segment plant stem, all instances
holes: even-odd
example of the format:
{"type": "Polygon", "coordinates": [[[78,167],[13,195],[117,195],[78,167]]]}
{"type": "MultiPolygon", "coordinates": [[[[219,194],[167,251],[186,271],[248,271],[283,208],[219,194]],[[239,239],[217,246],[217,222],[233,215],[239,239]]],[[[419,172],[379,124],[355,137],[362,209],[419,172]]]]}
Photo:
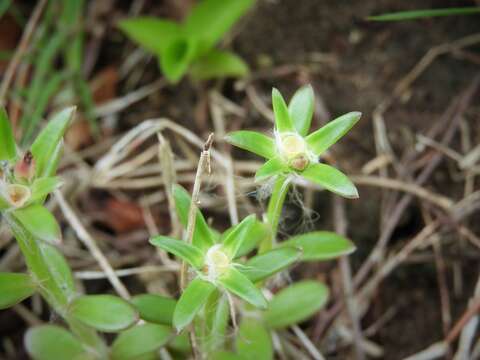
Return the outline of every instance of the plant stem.
{"type": "Polygon", "coordinates": [[[41,243],[36,240],[34,235],[28,231],[14,218],[8,214],[3,214],[10,227],[12,232],[16,239],[30,273],[35,282],[39,285],[38,290],[47,303],[59,314],[63,317],[68,324],[71,330],[85,346],[100,359],[107,357],[107,349],[105,344],[97,332],[93,329],[68,316],[68,305],[70,300],[77,295],[72,289],[60,283],[58,277],[55,276],[45,257],[44,247],[50,245],[41,243]]]}
{"type": "Polygon", "coordinates": [[[277,236],[278,226],[280,219],[283,207],[284,202],[289,189],[290,189],[291,183],[288,177],[284,176],[279,176],[275,181],[273,189],[268,205],[266,217],[266,222],[270,225],[271,235],[264,240],[260,245],[259,252],[262,253],[271,249],[274,245],[276,241],[277,236]]]}
{"type": "MultiPolygon", "coordinates": [[[[210,150],[213,140],[213,133],[209,135],[209,136],[203,147],[198,164],[192,195],[188,218],[187,228],[185,234],[185,241],[190,244],[192,243],[195,228],[197,209],[197,205],[199,201],[199,196],[202,180],[202,176],[206,169],[210,173],[210,150]]],[[[195,326],[190,324],[189,331],[189,337],[194,359],[200,359],[202,358],[195,334],[195,326]]],[[[182,293],[187,284],[187,280],[186,276],[187,272],[187,266],[185,261],[183,261],[181,266],[180,275],[180,286],[182,293]]]]}

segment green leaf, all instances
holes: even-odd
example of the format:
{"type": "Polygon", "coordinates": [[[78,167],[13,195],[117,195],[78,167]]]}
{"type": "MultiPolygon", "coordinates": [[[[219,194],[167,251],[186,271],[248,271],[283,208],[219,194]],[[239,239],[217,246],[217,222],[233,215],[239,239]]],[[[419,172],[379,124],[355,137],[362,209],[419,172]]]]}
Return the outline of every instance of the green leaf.
{"type": "Polygon", "coordinates": [[[135,359],[140,356],[147,354],[158,349],[166,344],[170,338],[172,334],[171,328],[163,325],[151,324],[147,323],[147,324],[138,325],[127,330],[118,335],[112,345],[112,356],[113,360],[122,360],[135,359]]]}
{"type": "Polygon", "coordinates": [[[295,127],[294,127],[286,104],[280,92],[276,88],[272,88],[272,104],[275,117],[275,126],[277,131],[281,133],[284,132],[295,132],[295,127]]]}
{"type": "Polygon", "coordinates": [[[176,304],[175,299],[153,294],[141,294],[133,297],[131,301],[139,312],[141,319],[153,323],[172,326],[173,315],[176,304]]]}
{"type": "Polygon", "coordinates": [[[20,273],[14,273],[0,272],[0,309],[4,309],[12,306],[18,303],[31,296],[36,290],[36,286],[29,275],[20,273]]]}
{"type": "Polygon", "coordinates": [[[195,278],[187,287],[182,294],[176,305],[173,319],[173,323],[179,333],[185,327],[192,322],[197,313],[205,303],[210,295],[215,290],[215,286],[211,283],[203,280],[199,278],[195,278]]]}
{"type": "Polygon", "coordinates": [[[236,77],[243,77],[247,75],[249,71],[248,65],[237,55],[231,52],[217,50],[213,50],[193,62],[190,71],[192,77],[197,80],[206,80],[215,78],[236,77]]]}
{"type": "Polygon", "coordinates": [[[359,112],[350,112],[335,119],[306,137],[306,141],[311,151],[313,151],[316,155],[320,155],[331,146],[334,144],[350,130],[359,120],[362,114],[359,112]]]}
{"type": "Polygon", "coordinates": [[[138,315],[134,307],[124,300],[116,296],[110,295],[90,295],[86,296],[80,296],[72,301],[69,306],[69,315],[98,330],[105,332],[116,332],[127,328],[133,325],[138,319],[138,315]]]}
{"type": "Polygon", "coordinates": [[[192,38],[177,38],[172,41],[165,49],[160,58],[160,65],[164,74],[169,81],[174,84],[178,82],[186,73],[192,61],[196,57],[198,49],[198,44],[196,40],[192,38]]]}
{"type": "Polygon", "coordinates": [[[273,359],[273,346],[271,337],[269,332],[259,320],[245,316],[242,321],[239,328],[239,333],[236,339],[236,345],[237,351],[242,359],[246,360],[253,359],[259,359],[264,360],[273,359]]]}
{"type": "Polygon", "coordinates": [[[261,291],[244,275],[240,272],[234,268],[230,268],[226,273],[219,277],[218,282],[226,289],[256,307],[261,308],[266,308],[267,302],[261,291]]]}
{"type": "Polygon", "coordinates": [[[232,352],[226,351],[219,351],[212,354],[212,360],[244,360],[244,358],[232,352]]]}
{"type": "Polygon", "coordinates": [[[313,182],[330,191],[347,198],[359,198],[358,192],[355,186],[347,176],[340,171],[333,167],[325,164],[310,164],[301,174],[301,176],[313,182]]]}
{"type": "Polygon", "coordinates": [[[204,315],[205,321],[204,334],[201,335],[204,340],[205,351],[210,354],[223,347],[226,339],[226,333],[229,321],[229,304],[228,299],[225,294],[215,290],[209,297],[205,305],[204,315]]]}
{"type": "Polygon", "coordinates": [[[78,360],[82,360],[88,358],[80,342],[68,331],[58,326],[52,325],[43,325],[28,329],[25,338],[25,346],[27,351],[32,358],[36,360],[63,360],[67,359],[78,360]]]}
{"type": "Polygon", "coordinates": [[[314,110],[314,94],[313,89],[311,85],[306,85],[296,91],[289,104],[288,108],[290,116],[293,122],[295,128],[300,135],[305,136],[307,135],[310,128],[314,110]]]}
{"type": "Polygon", "coordinates": [[[204,261],[204,257],[202,252],[198,248],[183,241],[178,240],[164,236],[160,235],[150,239],[151,244],[160,248],[180,258],[185,261],[193,267],[199,270],[202,266],[204,261]]]}
{"type": "Polygon", "coordinates": [[[37,238],[52,244],[59,243],[61,239],[61,230],[55,218],[50,211],[41,205],[37,204],[34,204],[18,209],[12,212],[14,216],[25,228],[37,238]]]}
{"type": "Polygon", "coordinates": [[[189,355],[192,353],[188,332],[182,332],[173,338],[173,340],[169,342],[168,347],[174,351],[174,352],[189,355]]]}
{"type": "Polygon", "coordinates": [[[150,17],[137,17],[123,20],[118,23],[119,28],[131,39],[147,50],[159,55],[163,53],[169,44],[182,33],[181,27],[177,23],[167,20],[150,17]]]}
{"type": "Polygon", "coordinates": [[[0,161],[5,160],[13,160],[16,156],[16,147],[14,135],[11,126],[8,116],[3,106],[0,110],[0,161]]]}
{"type": "Polygon", "coordinates": [[[267,136],[261,133],[253,131],[248,131],[242,130],[238,131],[232,132],[226,135],[225,140],[229,143],[233,145],[243,149],[254,153],[267,159],[270,159],[276,156],[276,146],[273,138],[267,136]]]}
{"type": "Polygon", "coordinates": [[[31,147],[31,151],[35,160],[36,177],[48,177],[54,175],[59,159],[60,154],[59,147],[61,147],[62,139],[75,111],[75,107],[69,107],[55,114],[44,129],[41,132],[35,140],[31,147]]]}
{"type": "Polygon", "coordinates": [[[270,302],[267,310],[264,314],[264,318],[268,326],[272,328],[282,328],[299,323],[309,318],[323,307],[327,302],[329,294],[328,288],[323,284],[319,282],[307,280],[296,283],[282,290],[274,296],[270,302]]]}
{"type": "Polygon", "coordinates": [[[309,261],[328,260],[352,253],[356,249],[354,244],[349,240],[342,236],[332,232],[324,231],[317,231],[300,235],[293,237],[286,241],[279,244],[281,246],[290,246],[297,247],[303,250],[302,261],[309,261]]]}
{"type": "Polygon", "coordinates": [[[480,7],[457,7],[455,8],[425,9],[408,11],[403,11],[367,17],[367,20],[374,21],[399,21],[419,19],[424,18],[441,17],[446,16],[465,15],[469,15],[476,14],[480,13],[480,7]]]}
{"type": "Polygon", "coordinates": [[[267,236],[271,236],[269,226],[265,223],[256,219],[252,226],[251,226],[247,235],[236,255],[237,258],[246,255],[256,248],[256,246],[264,240],[267,236]]]}
{"type": "Polygon", "coordinates": [[[255,175],[255,181],[261,181],[267,178],[281,174],[289,171],[289,167],[281,159],[277,158],[272,158],[262,165],[257,171],[255,175]]]}
{"type": "Polygon", "coordinates": [[[284,269],[299,260],[302,256],[302,251],[298,248],[284,246],[286,247],[277,248],[253,257],[240,267],[240,271],[254,283],[269,277],[274,274],[284,269]]]}
{"type": "Polygon", "coordinates": [[[40,200],[43,201],[46,196],[62,185],[62,180],[58,177],[43,177],[45,178],[36,179],[33,184],[31,189],[32,195],[29,202],[35,202],[40,200]]]}
{"type": "Polygon", "coordinates": [[[55,278],[55,282],[60,285],[63,291],[70,296],[74,296],[76,293],[75,284],[73,276],[72,271],[65,258],[54,246],[47,244],[42,244],[41,249],[44,259],[48,266],[51,274],[55,278]]]}
{"type": "Polygon", "coordinates": [[[222,247],[230,258],[231,259],[235,258],[239,250],[246,238],[252,226],[256,220],[256,215],[252,214],[243,219],[240,223],[233,227],[232,229],[224,239],[222,247]]]}
{"type": "MultiPolygon", "coordinates": [[[[213,232],[208,225],[200,210],[197,210],[194,233],[192,241],[192,244],[201,250],[206,251],[215,244],[213,232]]],[[[173,195],[175,202],[176,210],[180,221],[185,228],[187,229],[189,212],[191,204],[191,198],[189,194],[182,186],[175,184],[173,187],[173,195]]]]}
{"type": "Polygon", "coordinates": [[[184,23],[184,29],[187,35],[194,38],[198,38],[201,42],[202,53],[206,52],[214,46],[234,24],[254,3],[254,0],[238,0],[234,1],[214,0],[204,0],[197,3],[187,18],[184,23]]]}

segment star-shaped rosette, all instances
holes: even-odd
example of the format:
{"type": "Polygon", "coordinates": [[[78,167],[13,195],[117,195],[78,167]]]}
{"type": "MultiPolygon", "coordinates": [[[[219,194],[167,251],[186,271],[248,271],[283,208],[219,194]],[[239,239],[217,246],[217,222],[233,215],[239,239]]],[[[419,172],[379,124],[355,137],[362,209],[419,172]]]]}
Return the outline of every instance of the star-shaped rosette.
{"type": "Polygon", "coordinates": [[[259,155],[268,160],[257,171],[255,177],[257,181],[280,175],[290,175],[299,176],[339,195],[349,198],[358,198],[357,189],[347,176],[337,169],[329,165],[320,162],[321,155],[342,137],[357,123],[361,116],[361,112],[350,112],[337,118],[314,132],[309,133],[314,109],[314,95],[312,87],[308,85],[301,88],[295,93],[288,106],[279,91],[274,88],[272,92],[272,102],[275,119],[274,137],[270,137],[262,133],[244,130],[227,133],[226,140],[231,144],[259,155]]]}
{"type": "MultiPolygon", "coordinates": [[[[266,309],[267,302],[261,290],[253,284],[262,280],[282,270],[294,262],[300,259],[302,251],[295,247],[283,247],[272,250],[253,257],[242,263],[241,258],[255,248],[258,243],[263,237],[268,236],[268,231],[264,224],[257,220],[255,214],[247,217],[237,225],[230,228],[222,234],[209,227],[201,212],[197,210],[194,232],[191,245],[184,241],[165,236],[157,236],[150,239],[150,243],[183,260],[189,265],[194,277],[183,292],[175,308],[173,319],[173,325],[180,331],[194,320],[196,315],[215,291],[226,292],[235,295],[257,308],[266,309]]],[[[186,228],[188,221],[188,214],[191,201],[189,194],[182,187],[175,185],[173,191],[177,212],[182,223],[186,228]]]]}
{"type": "Polygon", "coordinates": [[[61,179],[55,175],[63,148],[63,136],[73,116],[75,108],[71,107],[54,114],[52,118],[47,125],[39,134],[29,149],[23,153],[19,151],[15,141],[13,131],[6,112],[2,107],[0,111],[0,211],[7,213],[39,239],[53,244],[61,240],[60,228],[53,215],[43,204],[48,195],[62,185],[61,179]]]}

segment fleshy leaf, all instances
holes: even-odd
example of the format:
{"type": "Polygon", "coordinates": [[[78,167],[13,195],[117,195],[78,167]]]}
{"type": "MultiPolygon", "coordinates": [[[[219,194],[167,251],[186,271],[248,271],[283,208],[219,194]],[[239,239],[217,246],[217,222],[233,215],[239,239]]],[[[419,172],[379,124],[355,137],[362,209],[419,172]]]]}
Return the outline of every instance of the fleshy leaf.
{"type": "Polygon", "coordinates": [[[337,169],[331,166],[324,164],[310,164],[301,174],[301,176],[313,182],[334,193],[347,198],[358,198],[358,192],[355,186],[347,176],[337,169]]]}
{"type": "Polygon", "coordinates": [[[130,38],[146,49],[158,55],[161,55],[169,44],[181,34],[181,27],[176,23],[168,20],[160,19],[153,17],[138,17],[136,18],[126,19],[119,22],[118,27],[130,38]]]}
{"type": "Polygon", "coordinates": [[[233,145],[243,149],[254,153],[267,159],[272,158],[276,156],[276,148],[275,144],[274,139],[263,134],[258,132],[242,130],[238,131],[232,132],[226,135],[225,140],[229,143],[233,145]]]}
{"type": "Polygon", "coordinates": [[[79,340],[78,340],[69,332],[63,328],[53,325],[43,325],[29,329],[25,336],[25,347],[30,356],[36,360],[63,360],[68,359],[77,360],[88,359],[88,357],[79,340]]]}
{"type": "Polygon", "coordinates": [[[243,77],[247,75],[249,71],[248,65],[237,55],[231,52],[216,50],[212,50],[200,58],[195,60],[192,64],[190,71],[192,77],[197,80],[206,80],[215,78],[236,77],[243,77]]]}
{"type": "Polygon", "coordinates": [[[173,318],[173,323],[177,330],[180,331],[192,321],[197,313],[205,303],[210,295],[215,290],[215,286],[211,283],[198,278],[194,278],[184,291],[177,303],[173,318]]]}
{"type": "Polygon", "coordinates": [[[272,93],[272,105],[275,117],[275,124],[276,130],[280,132],[280,133],[285,132],[294,132],[295,130],[286,104],[280,92],[275,88],[273,88],[272,93]]]}
{"type": "Polygon", "coordinates": [[[238,0],[234,1],[214,0],[204,0],[197,3],[187,18],[184,23],[184,29],[187,35],[193,37],[198,38],[201,42],[202,54],[212,48],[247,10],[254,4],[254,0],[238,0]]]}
{"type": "Polygon", "coordinates": [[[301,322],[309,318],[325,305],[328,299],[329,292],[327,287],[323,284],[315,281],[308,280],[306,281],[298,282],[278,292],[269,303],[267,311],[264,314],[264,318],[268,326],[272,328],[281,328],[293,325],[301,322]]]}
{"type": "Polygon", "coordinates": [[[60,285],[64,292],[70,296],[74,296],[76,293],[75,285],[73,276],[72,271],[65,258],[55,247],[49,244],[42,244],[41,249],[51,274],[55,279],[56,283],[60,285]]]}
{"type": "Polygon", "coordinates": [[[37,177],[48,177],[54,175],[59,160],[60,154],[59,147],[61,147],[62,139],[75,111],[75,107],[69,107],[55,114],[44,129],[40,133],[35,140],[31,147],[31,151],[35,160],[35,172],[37,177]]]}
{"type": "MultiPolygon", "coordinates": [[[[193,245],[203,251],[205,251],[215,244],[213,231],[208,225],[204,217],[199,209],[197,209],[194,234],[192,241],[193,245]]],[[[185,228],[187,228],[189,212],[191,204],[191,198],[189,194],[182,186],[175,184],[173,187],[173,195],[175,202],[176,210],[180,221],[185,228]]]]}
{"type": "Polygon", "coordinates": [[[3,106],[0,110],[0,161],[5,160],[13,160],[16,156],[16,146],[14,136],[8,116],[3,106]]]}
{"type": "Polygon", "coordinates": [[[246,255],[255,249],[257,245],[263,241],[267,236],[271,236],[269,226],[265,223],[261,221],[256,220],[250,228],[248,233],[240,248],[237,253],[236,257],[240,257],[246,255]]]}
{"type": "Polygon", "coordinates": [[[162,56],[160,58],[160,65],[164,74],[169,81],[175,84],[185,75],[192,61],[197,54],[198,48],[198,42],[193,38],[181,38],[179,37],[170,42],[163,52],[162,56]]]}
{"type": "Polygon", "coordinates": [[[302,261],[309,261],[328,260],[352,253],[356,249],[354,244],[349,240],[342,236],[332,232],[324,231],[317,231],[295,236],[286,241],[279,244],[281,246],[290,246],[297,247],[303,250],[302,261]]]}
{"type": "Polygon", "coordinates": [[[180,258],[188,263],[195,268],[199,269],[202,267],[204,258],[203,254],[198,248],[183,241],[178,240],[164,236],[159,235],[150,239],[151,244],[160,248],[180,258]]]}
{"type": "Polygon", "coordinates": [[[278,158],[272,158],[262,165],[257,171],[255,175],[255,181],[261,181],[267,178],[281,174],[289,171],[289,167],[282,160],[278,158]]]}
{"type": "Polygon", "coordinates": [[[297,131],[300,135],[305,136],[307,135],[310,128],[314,110],[314,94],[313,89],[311,85],[306,85],[296,91],[289,104],[288,108],[290,116],[297,131]]]}
{"type": "Polygon", "coordinates": [[[140,315],[140,318],[146,321],[153,323],[172,326],[173,315],[176,304],[175,299],[153,294],[141,294],[133,297],[131,301],[137,309],[140,315]]]}
{"type": "Polygon", "coordinates": [[[220,277],[219,276],[218,282],[225,288],[229,291],[251,304],[259,308],[265,309],[267,305],[267,302],[261,291],[244,275],[233,267],[220,277]]]}
{"type": "Polygon", "coordinates": [[[250,230],[256,219],[256,215],[252,214],[243,219],[238,225],[234,226],[232,230],[228,234],[223,241],[223,248],[227,254],[231,259],[235,258],[240,248],[248,235],[250,230]]]}
{"type": "Polygon", "coordinates": [[[300,259],[302,255],[302,251],[298,248],[285,246],[281,248],[277,248],[253,257],[238,269],[253,282],[257,282],[266,278],[284,269],[300,259]]]}
{"type": "Polygon", "coordinates": [[[218,351],[212,354],[212,360],[244,360],[244,358],[232,352],[226,351],[218,351]]]}
{"type": "Polygon", "coordinates": [[[12,212],[15,218],[31,233],[36,237],[46,242],[54,244],[60,242],[61,238],[61,233],[60,228],[55,218],[51,213],[51,212],[41,205],[37,204],[32,204],[32,205],[18,209],[12,212]]]}
{"type": "Polygon", "coordinates": [[[320,155],[331,146],[334,144],[350,130],[359,120],[362,114],[359,112],[350,112],[339,117],[307,136],[306,140],[309,147],[316,155],[320,155]]]}
{"type": "Polygon", "coordinates": [[[163,325],[153,324],[145,323],[147,324],[138,325],[127,330],[119,334],[112,345],[112,356],[113,360],[125,360],[136,359],[141,356],[149,353],[158,349],[166,344],[170,338],[172,334],[171,328],[163,325]]]}
{"type": "Polygon", "coordinates": [[[116,296],[110,295],[90,295],[86,296],[81,296],[72,301],[69,306],[69,315],[98,330],[105,332],[116,332],[127,328],[133,325],[138,319],[138,314],[134,307],[124,300],[116,296]]]}
{"type": "Polygon", "coordinates": [[[63,181],[58,177],[43,177],[45,178],[36,179],[33,184],[31,189],[32,195],[30,199],[31,202],[35,202],[43,199],[50,193],[61,186],[63,181]]]}
{"type": "Polygon", "coordinates": [[[18,303],[31,296],[36,290],[36,286],[29,275],[20,273],[16,273],[0,272],[0,309],[5,309],[14,305],[18,303]]]}
{"type": "Polygon", "coordinates": [[[254,318],[245,317],[243,318],[239,328],[239,333],[236,339],[236,345],[237,351],[242,359],[246,360],[249,359],[259,359],[266,360],[273,359],[273,345],[269,330],[267,330],[262,322],[254,318]]]}
{"type": "Polygon", "coordinates": [[[205,333],[204,340],[207,353],[211,353],[223,347],[223,345],[226,339],[226,333],[229,321],[229,314],[230,316],[228,299],[225,294],[215,290],[209,297],[207,302],[205,305],[204,315],[205,319],[205,333]]]}

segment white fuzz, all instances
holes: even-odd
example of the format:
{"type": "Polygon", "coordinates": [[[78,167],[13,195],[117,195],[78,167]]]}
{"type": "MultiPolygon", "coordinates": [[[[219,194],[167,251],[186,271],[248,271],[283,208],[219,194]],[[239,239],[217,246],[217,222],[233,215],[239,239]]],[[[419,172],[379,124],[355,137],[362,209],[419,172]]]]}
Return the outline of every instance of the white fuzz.
{"type": "Polygon", "coordinates": [[[225,253],[222,249],[222,244],[218,244],[211,247],[207,252],[205,258],[206,272],[206,276],[207,280],[213,283],[230,268],[231,264],[230,258],[225,253]]]}
{"type": "Polygon", "coordinates": [[[2,195],[13,207],[18,208],[24,206],[31,197],[31,191],[29,187],[19,184],[7,184],[2,181],[0,185],[0,191],[2,195]]]}
{"type": "Polygon", "coordinates": [[[283,133],[275,132],[275,140],[278,153],[287,164],[297,170],[303,170],[309,163],[318,161],[318,160],[314,153],[309,150],[308,145],[303,137],[294,132],[285,132],[283,133]]]}

